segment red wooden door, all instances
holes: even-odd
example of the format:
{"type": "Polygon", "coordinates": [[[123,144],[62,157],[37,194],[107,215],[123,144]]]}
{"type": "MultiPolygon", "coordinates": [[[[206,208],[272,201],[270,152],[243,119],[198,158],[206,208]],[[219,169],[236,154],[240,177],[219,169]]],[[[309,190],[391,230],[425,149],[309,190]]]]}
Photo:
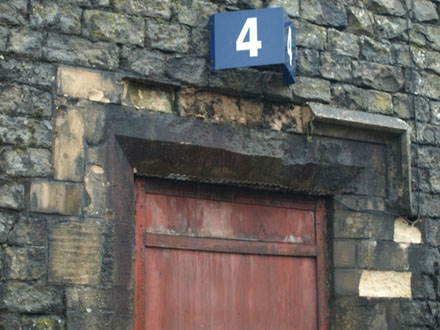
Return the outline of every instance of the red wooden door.
{"type": "Polygon", "coordinates": [[[153,180],[137,180],[136,185],[135,322],[135,330],[288,330],[322,330],[327,328],[324,234],[325,228],[324,206],[322,201],[292,199],[284,195],[245,193],[226,188],[213,189],[209,186],[196,186],[153,180]]]}

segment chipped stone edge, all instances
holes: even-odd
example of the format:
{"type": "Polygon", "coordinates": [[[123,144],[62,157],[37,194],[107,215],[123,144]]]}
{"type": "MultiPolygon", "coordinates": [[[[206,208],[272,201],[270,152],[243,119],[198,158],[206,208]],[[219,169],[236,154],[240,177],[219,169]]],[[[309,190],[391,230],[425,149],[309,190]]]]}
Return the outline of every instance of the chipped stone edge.
{"type": "Polygon", "coordinates": [[[360,129],[389,133],[394,135],[400,139],[401,164],[400,175],[400,185],[398,189],[399,201],[398,199],[399,209],[406,215],[413,218],[416,214],[412,204],[413,199],[411,185],[411,154],[410,149],[411,145],[410,134],[410,127],[406,122],[401,119],[382,115],[332,107],[327,105],[316,103],[306,103],[305,108],[309,110],[308,121],[341,125],[356,129],[360,129]]]}

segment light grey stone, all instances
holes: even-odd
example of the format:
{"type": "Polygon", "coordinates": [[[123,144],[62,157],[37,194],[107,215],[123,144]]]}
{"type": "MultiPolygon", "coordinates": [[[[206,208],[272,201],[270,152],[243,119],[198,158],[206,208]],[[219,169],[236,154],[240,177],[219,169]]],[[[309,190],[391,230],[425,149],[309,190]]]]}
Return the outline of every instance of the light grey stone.
{"type": "Polygon", "coordinates": [[[77,35],[81,33],[81,25],[82,9],[73,5],[68,2],[57,2],[42,0],[33,0],[31,3],[30,26],[31,28],[42,29],[48,28],[69,34],[73,34],[77,35]]]}
{"type": "Polygon", "coordinates": [[[435,50],[440,51],[440,27],[436,26],[427,26],[427,31],[426,36],[429,42],[431,47],[435,50]]]}
{"type": "Polygon", "coordinates": [[[0,51],[4,51],[6,50],[6,46],[8,37],[9,31],[7,27],[3,26],[0,25],[0,51]]]}
{"type": "Polygon", "coordinates": [[[440,53],[435,51],[432,51],[417,47],[412,47],[413,58],[416,65],[421,69],[427,69],[433,71],[438,74],[440,74],[440,53]]]}
{"type": "Polygon", "coordinates": [[[10,176],[44,177],[50,177],[53,173],[52,165],[51,163],[52,155],[50,151],[43,149],[28,148],[25,150],[11,150],[13,149],[5,150],[0,153],[0,164],[4,164],[0,167],[3,169],[4,173],[10,176]]]}
{"type": "Polygon", "coordinates": [[[41,57],[41,46],[43,39],[43,34],[40,32],[34,31],[24,28],[17,29],[11,29],[10,33],[8,46],[7,51],[16,53],[17,54],[37,58],[37,59],[41,57]]]}
{"type": "Polygon", "coordinates": [[[300,46],[313,49],[324,50],[327,39],[326,28],[312,24],[302,21],[295,21],[294,24],[296,28],[296,42],[297,46],[300,46]]]}
{"type": "Polygon", "coordinates": [[[123,47],[121,54],[121,67],[128,70],[133,71],[142,75],[147,76],[160,77],[165,71],[165,67],[166,61],[165,57],[162,53],[149,51],[144,49],[132,49],[128,47],[123,47]]]}
{"type": "Polygon", "coordinates": [[[14,25],[23,24],[26,22],[27,8],[27,0],[2,0],[0,3],[0,22],[14,25]]]}
{"type": "Polygon", "coordinates": [[[374,18],[372,13],[364,9],[355,7],[351,7],[347,9],[347,16],[348,26],[346,31],[351,33],[372,36],[374,35],[374,18]]]}
{"type": "Polygon", "coordinates": [[[19,183],[1,182],[0,185],[0,207],[8,209],[21,210],[24,206],[24,185],[19,183]]]}
{"type": "Polygon", "coordinates": [[[394,39],[399,38],[397,39],[407,40],[406,29],[406,20],[402,18],[378,15],[374,15],[374,26],[376,34],[379,39],[394,39]]]}
{"type": "Polygon", "coordinates": [[[3,77],[9,81],[16,81],[25,83],[33,85],[38,85],[46,87],[51,87],[55,79],[55,74],[56,70],[54,65],[40,62],[38,63],[21,60],[13,59],[7,59],[3,60],[0,60],[0,69],[2,73],[3,77]]]}
{"type": "Polygon", "coordinates": [[[338,27],[347,27],[347,14],[344,8],[340,8],[334,4],[328,1],[320,0],[309,0],[301,2],[301,16],[307,20],[318,25],[338,27]]]}
{"type": "Polygon", "coordinates": [[[205,28],[207,27],[209,21],[209,17],[213,14],[221,11],[218,5],[208,1],[196,0],[189,1],[177,1],[173,2],[173,10],[176,15],[179,22],[183,24],[205,28]]]}
{"type": "Polygon", "coordinates": [[[295,99],[298,99],[298,101],[310,101],[314,100],[329,103],[331,95],[330,90],[330,82],[325,80],[305,77],[297,77],[297,81],[293,86],[293,95],[295,99]]]}
{"type": "Polygon", "coordinates": [[[364,60],[371,62],[375,62],[385,64],[392,64],[392,57],[391,46],[389,42],[385,42],[381,43],[371,38],[363,35],[360,39],[361,57],[364,60]]]}
{"type": "Polygon", "coordinates": [[[1,86],[0,84],[0,113],[9,114],[26,114],[35,119],[39,119],[44,117],[48,117],[51,115],[52,107],[51,94],[47,92],[24,85],[11,85],[1,86]]]}
{"type": "Polygon", "coordinates": [[[374,63],[367,62],[363,61],[353,62],[353,72],[354,80],[358,85],[371,87],[379,90],[391,92],[396,92],[400,90],[403,86],[405,81],[402,70],[396,67],[374,63]]]}
{"type": "Polygon", "coordinates": [[[405,15],[406,11],[403,5],[401,0],[365,0],[364,3],[367,8],[375,13],[380,14],[390,15],[397,16],[401,16],[405,15]]]}
{"type": "Polygon", "coordinates": [[[324,78],[341,81],[350,81],[352,78],[352,70],[351,66],[352,58],[345,56],[327,52],[321,52],[321,59],[320,72],[324,78]]]}
{"type": "Polygon", "coordinates": [[[440,102],[439,102],[434,101],[430,103],[431,113],[432,117],[431,118],[431,122],[434,124],[440,125],[440,102]]]}
{"type": "Polygon", "coordinates": [[[410,67],[411,65],[411,58],[409,50],[408,44],[404,43],[405,44],[396,43],[391,45],[391,51],[393,59],[393,63],[399,66],[410,67]]]}
{"type": "Polygon", "coordinates": [[[122,11],[130,14],[155,17],[160,17],[166,19],[170,18],[172,13],[171,8],[172,0],[115,0],[113,2],[114,6],[118,11],[122,11]]]}
{"type": "Polygon", "coordinates": [[[359,45],[359,37],[353,34],[341,32],[337,30],[333,29],[328,29],[328,40],[327,49],[335,53],[343,55],[351,56],[357,58],[359,55],[360,48],[359,45]]]}
{"type": "Polygon", "coordinates": [[[17,217],[16,215],[11,213],[7,213],[3,211],[0,211],[0,244],[6,243],[17,221],[17,217]]]}
{"type": "Polygon", "coordinates": [[[208,84],[208,75],[209,67],[208,63],[205,59],[201,58],[183,57],[176,57],[168,61],[167,73],[171,78],[193,85],[197,85],[202,86],[208,84]]]}
{"type": "Polygon", "coordinates": [[[190,42],[190,34],[189,29],[185,26],[180,24],[170,23],[158,20],[147,20],[146,28],[147,40],[147,45],[149,47],[166,51],[173,51],[178,52],[185,53],[189,50],[190,42]]]}
{"type": "Polygon", "coordinates": [[[296,66],[297,74],[299,75],[317,77],[320,75],[319,69],[320,61],[320,56],[319,51],[311,49],[301,48],[297,48],[296,53],[296,66]]]}
{"type": "Polygon", "coordinates": [[[424,0],[414,0],[408,2],[413,5],[412,6],[411,10],[412,9],[414,17],[417,21],[423,22],[430,21],[438,21],[439,18],[437,13],[437,9],[434,3],[430,1],[424,0]]]}
{"type": "Polygon", "coordinates": [[[283,7],[288,15],[288,16],[293,17],[300,17],[299,8],[299,0],[270,0],[268,6],[269,7],[283,7]]]}
{"type": "MultiPolygon", "coordinates": [[[[433,99],[440,100],[440,76],[424,72],[417,73],[416,71],[415,78],[415,93],[419,95],[425,96],[433,99]]],[[[412,86],[408,86],[409,90],[412,86]]]]}

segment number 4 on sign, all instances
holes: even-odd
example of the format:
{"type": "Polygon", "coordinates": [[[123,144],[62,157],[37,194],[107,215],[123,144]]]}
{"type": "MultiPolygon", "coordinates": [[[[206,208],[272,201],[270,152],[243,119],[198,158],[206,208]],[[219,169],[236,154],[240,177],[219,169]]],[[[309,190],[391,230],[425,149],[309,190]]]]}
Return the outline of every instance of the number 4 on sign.
{"type": "Polygon", "coordinates": [[[240,33],[236,41],[236,51],[244,51],[249,50],[249,57],[258,57],[258,50],[262,48],[262,42],[258,38],[257,17],[249,17],[246,21],[242,28],[240,33]],[[249,34],[249,41],[244,41],[248,32],[249,34]]]}

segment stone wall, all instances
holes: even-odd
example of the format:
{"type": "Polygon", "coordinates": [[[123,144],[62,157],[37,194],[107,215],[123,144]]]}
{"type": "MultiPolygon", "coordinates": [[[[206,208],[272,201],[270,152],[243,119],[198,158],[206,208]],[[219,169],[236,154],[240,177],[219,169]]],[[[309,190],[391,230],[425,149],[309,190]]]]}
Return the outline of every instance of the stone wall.
{"type": "MultiPolygon", "coordinates": [[[[147,115],[167,123],[177,121],[188,129],[218,124],[245,137],[261,134],[261,141],[273,147],[270,157],[278,157],[278,146],[293,137],[302,138],[305,150],[312,139],[304,112],[306,102],[322,103],[337,108],[401,118],[411,127],[413,209],[420,219],[412,218],[388,204],[389,187],[361,189],[353,186],[326,195],[328,199],[329,235],[328,241],[330,322],[332,329],[440,329],[440,51],[440,2],[436,0],[289,0],[184,0],[76,0],[72,1],[2,0],[0,10],[0,329],[130,329],[132,320],[132,275],[133,221],[132,206],[124,206],[117,196],[127,188],[138,170],[114,137],[115,118],[147,115]],[[283,5],[297,29],[297,82],[291,87],[284,85],[280,71],[270,68],[252,68],[209,72],[207,23],[210,14],[227,10],[257,8],[283,5]]],[[[386,169],[376,174],[392,181],[386,169]]],[[[325,162],[326,153],[320,150],[316,157],[325,162]]],[[[336,147],[329,157],[344,152],[336,147]]],[[[157,133],[145,131],[145,140],[157,133]]]]}

